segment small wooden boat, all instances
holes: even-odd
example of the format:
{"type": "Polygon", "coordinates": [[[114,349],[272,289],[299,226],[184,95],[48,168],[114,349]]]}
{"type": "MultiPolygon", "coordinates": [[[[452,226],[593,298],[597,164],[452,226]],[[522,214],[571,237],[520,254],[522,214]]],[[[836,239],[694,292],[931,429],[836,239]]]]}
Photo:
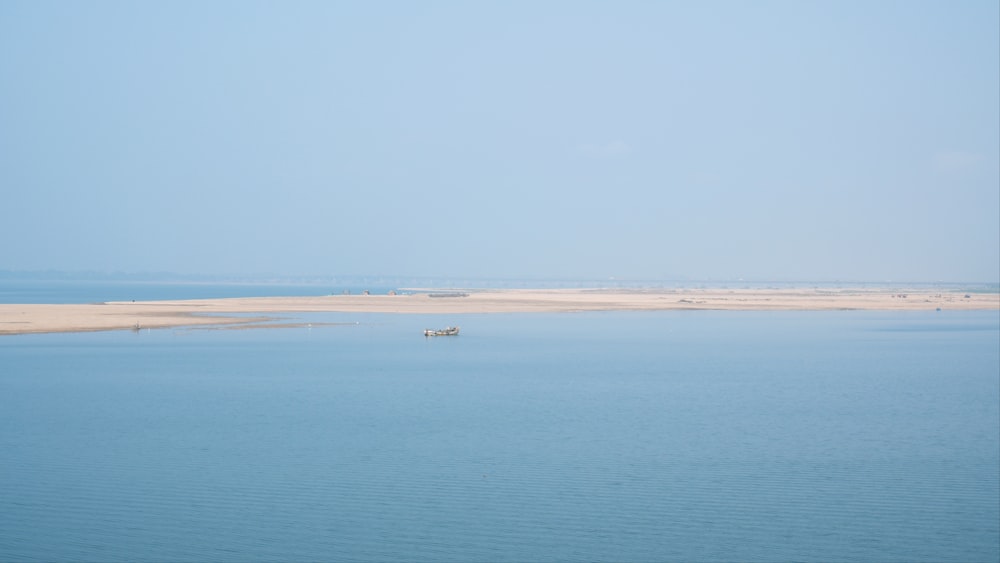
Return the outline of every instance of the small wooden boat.
{"type": "Polygon", "coordinates": [[[428,329],[424,330],[424,336],[453,336],[459,334],[459,327],[446,327],[448,328],[438,330],[428,329]]]}

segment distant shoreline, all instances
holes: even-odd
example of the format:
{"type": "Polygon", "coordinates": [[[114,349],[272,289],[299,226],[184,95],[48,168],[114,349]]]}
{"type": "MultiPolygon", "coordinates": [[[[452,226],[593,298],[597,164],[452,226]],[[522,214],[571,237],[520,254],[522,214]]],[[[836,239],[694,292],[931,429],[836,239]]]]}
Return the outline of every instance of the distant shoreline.
{"type": "Polygon", "coordinates": [[[591,311],[655,311],[680,310],[781,311],[866,310],[904,311],[929,310],[1000,310],[1000,293],[967,293],[923,288],[911,290],[821,288],[811,289],[604,289],[480,290],[447,288],[394,295],[334,295],[310,297],[265,297],[79,304],[0,304],[0,335],[140,329],[197,326],[249,326],[274,320],[273,314],[319,312],[416,314],[525,313],[557,313],[591,311]]]}

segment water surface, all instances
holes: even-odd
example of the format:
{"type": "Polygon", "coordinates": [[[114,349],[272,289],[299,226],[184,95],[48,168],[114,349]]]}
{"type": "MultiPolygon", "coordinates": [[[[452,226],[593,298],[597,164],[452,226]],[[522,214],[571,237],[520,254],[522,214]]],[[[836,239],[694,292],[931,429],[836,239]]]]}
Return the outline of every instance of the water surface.
{"type": "Polygon", "coordinates": [[[698,312],[422,316],[316,314],[295,316],[307,322],[347,322],[309,329],[177,330],[12,336],[0,339],[0,560],[217,560],[500,561],[609,560],[996,561],[1000,556],[1000,381],[1000,320],[995,312],[698,312]],[[457,323],[463,327],[459,337],[424,338],[420,331],[457,323]]]}

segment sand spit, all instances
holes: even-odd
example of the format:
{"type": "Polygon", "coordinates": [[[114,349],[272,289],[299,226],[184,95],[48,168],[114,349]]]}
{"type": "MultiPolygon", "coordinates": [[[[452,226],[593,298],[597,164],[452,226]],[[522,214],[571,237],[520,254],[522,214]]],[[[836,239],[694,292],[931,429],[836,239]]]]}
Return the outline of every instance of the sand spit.
{"type": "Polygon", "coordinates": [[[229,315],[263,315],[277,313],[322,312],[428,314],[569,312],[592,311],[717,310],[773,311],[786,310],[1000,310],[1000,294],[925,290],[807,289],[732,289],[626,290],[608,289],[534,290],[447,290],[432,292],[402,293],[398,295],[337,295],[310,297],[267,297],[169,301],[115,302],[95,304],[0,304],[0,334],[11,334],[92,331],[212,325],[240,325],[273,321],[274,317],[229,315]]]}

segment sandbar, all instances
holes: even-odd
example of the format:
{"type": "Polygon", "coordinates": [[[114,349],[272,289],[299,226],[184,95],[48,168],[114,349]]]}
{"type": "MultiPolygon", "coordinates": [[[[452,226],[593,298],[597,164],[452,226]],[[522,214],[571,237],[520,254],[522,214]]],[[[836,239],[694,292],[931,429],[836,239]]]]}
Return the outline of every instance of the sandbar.
{"type": "Polygon", "coordinates": [[[752,311],[859,310],[909,311],[914,310],[1000,310],[1000,293],[968,293],[927,289],[909,290],[813,288],[809,289],[640,289],[453,290],[400,292],[396,295],[332,295],[309,297],[270,297],[76,304],[0,304],[0,335],[203,326],[236,326],[273,321],[275,314],[317,312],[358,313],[431,314],[455,315],[475,313],[560,313],[594,311],[717,310],[752,311]]]}

